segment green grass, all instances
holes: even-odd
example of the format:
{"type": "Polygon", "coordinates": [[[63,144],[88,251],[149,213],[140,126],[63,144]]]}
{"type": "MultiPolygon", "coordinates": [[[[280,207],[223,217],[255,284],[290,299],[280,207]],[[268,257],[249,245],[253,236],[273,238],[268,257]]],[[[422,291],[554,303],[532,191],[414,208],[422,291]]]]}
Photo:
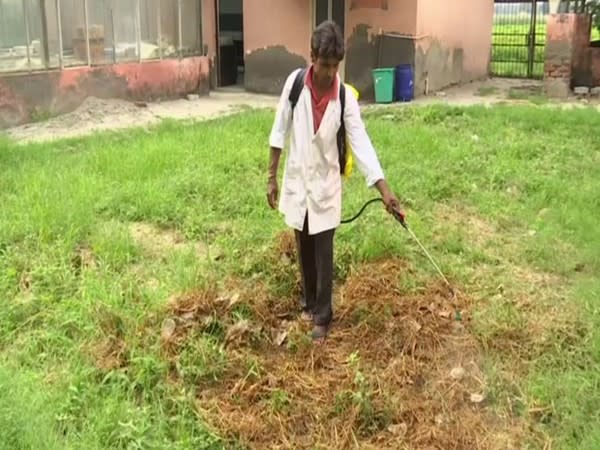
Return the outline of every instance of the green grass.
{"type": "MultiPolygon", "coordinates": [[[[203,335],[190,337],[180,361],[183,378],[179,384],[169,381],[170,369],[160,350],[160,310],[173,293],[204,286],[232,275],[265,283],[275,292],[288,293],[290,284],[270,265],[268,251],[275,235],[284,228],[280,216],[266,208],[264,191],[271,112],[261,111],[194,125],[166,122],[150,131],[137,130],[45,144],[18,145],[0,139],[0,350],[0,448],[194,448],[222,448],[223,440],[199,420],[195,402],[198,383],[217,383],[228,363],[227,352],[214,337],[203,335]],[[130,223],[143,222],[179,233],[188,241],[219,250],[219,260],[198,256],[191,247],[175,247],[156,256],[132,237],[130,223]],[[124,354],[117,364],[99,365],[99,343],[123,342],[124,354]],[[156,334],[143,332],[150,326],[156,334]]],[[[486,373],[497,409],[516,404],[513,414],[555,439],[557,448],[597,448],[600,444],[600,279],[600,230],[600,162],[595,134],[599,116],[590,110],[562,111],[531,106],[469,107],[432,106],[368,112],[368,127],[390,181],[407,206],[410,224],[444,269],[476,302],[473,325],[485,349],[486,373]],[[543,316],[546,341],[525,342],[528,352],[514,354],[498,346],[509,337],[528,333],[527,323],[543,316]],[[518,271],[555,277],[561,282],[550,286],[514,276],[518,271]],[[525,297],[531,301],[528,307],[520,306],[525,297]],[[538,407],[544,414],[528,412],[538,407]]],[[[342,278],[352,266],[380,257],[400,255],[415,268],[407,283],[417,287],[435,278],[435,273],[404,232],[380,209],[372,208],[358,221],[339,230],[336,236],[337,274],[342,278]]],[[[372,196],[357,171],[346,185],[344,217],[353,213],[372,196]]],[[[270,409],[294,408],[293,400],[282,390],[273,392],[270,409]]]]}

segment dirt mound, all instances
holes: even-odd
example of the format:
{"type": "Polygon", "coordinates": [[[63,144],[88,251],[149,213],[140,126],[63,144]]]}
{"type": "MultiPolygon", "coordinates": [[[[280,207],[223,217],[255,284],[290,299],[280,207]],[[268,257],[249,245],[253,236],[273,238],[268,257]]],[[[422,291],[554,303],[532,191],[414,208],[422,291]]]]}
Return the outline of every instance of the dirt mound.
{"type": "Polygon", "coordinates": [[[148,108],[139,107],[133,102],[117,99],[104,99],[93,97],[88,97],[73,111],[52,117],[45,121],[29,123],[9,130],[8,134],[15,139],[25,141],[44,141],[89,134],[99,130],[116,130],[136,126],[148,125],[158,123],[160,119],[148,108]]]}
{"type": "Polygon", "coordinates": [[[173,298],[169,303],[162,331],[165,354],[177,368],[189,363],[191,342],[212,342],[212,351],[202,350],[201,364],[210,364],[210,372],[195,370],[192,379],[182,370],[174,375],[194,383],[198,389],[197,407],[204,420],[233,442],[252,448],[407,448],[440,449],[508,448],[512,445],[495,437],[508,435],[507,426],[488,414],[485,387],[478,365],[480,357],[477,342],[468,330],[468,300],[459,297],[450,305],[443,286],[435,284],[416,294],[405,292],[399,285],[399,275],[409,269],[403,261],[387,260],[364,266],[340,287],[335,306],[335,322],[325,346],[313,346],[308,336],[310,325],[286,318],[297,307],[292,300],[277,301],[269,297],[261,286],[249,286],[233,295],[220,296],[215,292],[191,293],[173,298]]]}
{"type": "Polygon", "coordinates": [[[114,123],[114,115],[144,116],[149,114],[145,109],[141,109],[132,102],[118,99],[104,99],[93,97],[87,97],[78,108],[71,112],[52,118],[46,122],[36,125],[52,129],[72,126],[76,126],[82,123],[92,122],[99,123],[114,123]]]}

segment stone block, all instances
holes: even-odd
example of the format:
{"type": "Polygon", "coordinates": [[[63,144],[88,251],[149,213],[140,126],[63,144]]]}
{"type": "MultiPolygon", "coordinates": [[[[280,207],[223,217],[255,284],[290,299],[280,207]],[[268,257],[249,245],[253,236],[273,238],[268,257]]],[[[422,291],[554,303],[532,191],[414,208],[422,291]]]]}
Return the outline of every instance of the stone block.
{"type": "Polygon", "coordinates": [[[567,79],[552,78],[544,80],[544,90],[547,96],[554,98],[559,98],[564,99],[568,98],[570,93],[569,80],[567,79]]]}
{"type": "Polygon", "coordinates": [[[590,92],[590,88],[585,86],[578,86],[574,88],[574,93],[577,95],[588,95],[590,92]]]}

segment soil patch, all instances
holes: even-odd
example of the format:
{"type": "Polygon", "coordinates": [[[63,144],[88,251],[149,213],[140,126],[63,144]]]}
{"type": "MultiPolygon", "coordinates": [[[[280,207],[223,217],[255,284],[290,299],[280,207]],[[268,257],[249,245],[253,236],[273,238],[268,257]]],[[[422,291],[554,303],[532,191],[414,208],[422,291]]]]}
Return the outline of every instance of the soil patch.
{"type": "Polygon", "coordinates": [[[188,249],[192,246],[199,257],[207,257],[208,253],[208,247],[202,243],[187,241],[178,231],[171,229],[161,229],[152,224],[141,222],[136,222],[129,225],[130,232],[133,238],[150,256],[161,257],[172,251],[180,251],[188,249]]]}
{"type": "Polygon", "coordinates": [[[96,368],[106,373],[126,366],[128,362],[127,359],[127,349],[124,341],[114,336],[109,336],[89,346],[87,354],[88,353],[92,359],[96,368]]]}
{"type": "Polygon", "coordinates": [[[95,367],[100,370],[107,373],[120,368],[126,367],[129,361],[128,349],[125,341],[124,324],[122,318],[117,314],[102,306],[98,306],[96,315],[101,336],[96,340],[84,345],[84,351],[91,359],[95,367]]]}
{"type": "Polygon", "coordinates": [[[308,336],[310,326],[295,319],[295,301],[271,298],[261,286],[237,286],[232,295],[220,295],[214,291],[194,292],[174,296],[168,303],[160,332],[165,356],[172,364],[173,378],[193,382],[198,389],[197,408],[203,419],[228,439],[250,448],[337,448],[488,449],[517,447],[521,434],[519,426],[493,414],[480,367],[481,355],[479,344],[470,331],[470,301],[460,295],[450,303],[444,285],[435,283],[416,293],[402,290],[399,275],[410,268],[402,260],[382,260],[362,267],[350,275],[336,297],[335,320],[330,337],[324,346],[313,346],[308,336]],[[201,362],[213,370],[195,370],[192,379],[186,369],[190,350],[200,341],[204,342],[201,362]]]}

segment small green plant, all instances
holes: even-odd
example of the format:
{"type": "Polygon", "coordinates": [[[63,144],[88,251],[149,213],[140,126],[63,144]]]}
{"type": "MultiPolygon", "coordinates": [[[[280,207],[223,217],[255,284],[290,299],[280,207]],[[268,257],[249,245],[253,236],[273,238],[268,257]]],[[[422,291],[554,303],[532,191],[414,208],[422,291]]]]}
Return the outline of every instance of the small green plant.
{"type": "MultiPolygon", "coordinates": [[[[369,381],[361,369],[360,355],[355,351],[347,358],[347,364],[354,370],[353,391],[349,394],[354,406],[358,411],[358,423],[360,435],[369,436],[387,427],[391,422],[389,411],[379,410],[374,403],[374,394],[373,389],[369,381]]],[[[347,406],[348,395],[343,394],[339,397],[336,397],[336,404],[335,408],[343,411],[347,406]]]]}
{"type": "Polygon", "coordinates": [[[253,317],[253,309],[249,304],[245,303],[237,303],[231,310],[231,316],[236,320],[251,320],[253,317]]]}
{"type": "Polygon", "coordinates": [[[294,331],[288,335],[287,339],[287,343],[286,347],[290,353],[295,354],[299,352],[309,350],[312,346],[312,341],[309,335],[299,332],[294,331]]]}
{"type": "Polygon", "coordinates": [[[246,367],[247,373],[246,377],[250,380],[257,380],[261,378],[264,374],[264,369],[260,360],[260,359],[253,355],[250,355],[246,360],[246,367]]]}
{"type": "Polygon", "coordinates": [[[347,411],[352,407],[353,397],[353,392],[346,390],[337,393],[335,397],[334,407],[333,412],[334,415],[338,416],[343,414],[347,411]]]}
{"type": "Polygon", "coordinates": [[[285,390],[277,389],[271,393],[270,400],[269,399],[270,408],[273,413],[281,413],[287,411],[291,405],[291,401],[289,395],[285,390]]]}
{"type": "Polygon", "coordinates": [[[227,366],[227,356],[224,346],[213,338],[205,336],[200,336],[199,338],[193,339],[186,346],[180,355],[180,364],[184,379],[189,384],[196,385],[205,382],[212,382],[217,381],[224,372],[227,366]]]}

